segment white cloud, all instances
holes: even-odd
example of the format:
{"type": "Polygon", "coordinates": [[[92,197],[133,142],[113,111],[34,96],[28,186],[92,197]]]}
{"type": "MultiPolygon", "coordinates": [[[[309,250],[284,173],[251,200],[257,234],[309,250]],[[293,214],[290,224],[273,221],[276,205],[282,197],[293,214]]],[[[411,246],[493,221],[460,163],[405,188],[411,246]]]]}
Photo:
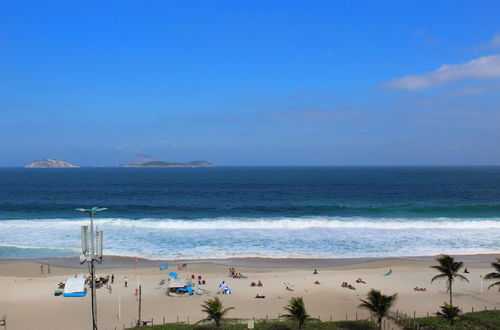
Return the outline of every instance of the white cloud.
{"type": "Polygon", "coordinates": [[[482,80],[500,78],[500,55],[493,55],[491,56],[485,56],[477,58],[463,64],[453,65],[444,64],[436,70],[431,72],[419,75],[411,75],[389,81],[386,86],[397,89],[416,90],[428,89],[438,87],[450,83],[466,80],[482,80]]]}
{"type": "Polygon", "coordinates": [[[491,41],[490,40],[489,47],[492,48],[500,47],[500,32],[499,32],[497,33],[496,33],[491,41]]]}

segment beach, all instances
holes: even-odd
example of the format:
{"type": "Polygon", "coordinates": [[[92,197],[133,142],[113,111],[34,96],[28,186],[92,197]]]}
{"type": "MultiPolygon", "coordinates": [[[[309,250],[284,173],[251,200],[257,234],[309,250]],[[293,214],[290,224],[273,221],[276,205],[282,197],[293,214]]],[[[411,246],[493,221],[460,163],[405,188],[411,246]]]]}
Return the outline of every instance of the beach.
{"type": "MultiPolygon", "coordinates": [[[[200,305],[208,298],[219,296],[227,307],[236,307],[229,314],[230,318],[255,319],[276,318],[284,312],[283,308],[290,297],[303,297],[308,311],[312,316],[326,320],[340,320],[370,317],[367,312],[358,308],[359,302],[372,287],[386,294],[397,293],[399,298],[393,310],[411,315],[422,316],[436,312],[441,304],[449,298],[444,281],[430,282],[436,271],[428,267],[437,263],[430,257],[368,259],[263,259],[253,258],[237,259],[186,261],[187,269],[178,271],[176,265],[179,261],[169,264],[169,270],[160,271],[159,266],[164,262],[132,258],[106,257],[96,272],[99,277],[114,274],[115,278],[111,293],[104,287],[97,290],[98,321],[100,329],[122,329],[137,321],[138,313],[138,300],[135,289],[140,285],[142,289],[142,320],[153,320],[154,324],[180,321],[193,323],[203,318],[200,305]],[[209,293],[184,297],[170,297],[165,294],[166,283],[160,286],[161,279],[167,279],[170,271],[176,271],[181,278],[201,275],[207,284],[200,286],[209,293]],[[218,295],[217,290],[223,280],[232,290],[232,295],[218,295]],[[249,277],[237,279],[229,277],[229,267],[235,267],[237,272],[249,277]],[[343,281],[355,286],[356,290],[340,287],[343,281]],[[250,287],[251,282],[262,281],[264,287],[250,287]],[[128,277],[128,288],[124,287],[124,276],[128,277]],[[427,291],[415,291],[414,287],[425,288],[427,291]],[[367,284],[355,283],[361,277],[367,284]],[[266,296],[262,299],[255,299],[256,295],[266,296]],[[119,316],[119,300],[121,300],[121,313],[119,316]],[[392,274],[384,276],[391,269],[392,274]],[[319,274],[313,274],[315,268],[319,274]]],[[[54,296],[53,292],[59,283],[80,273],[87,274],[85,266],[79,266],[75,259],[35,260],[4,260],[0,262],[0,314],[7,314],[8,329],[88,329],[90,325],[90,293],[83,298],[54,296]],[[51,273],[47,275],[47,264],[51,264],[51,273]],[[44,274],[40,273],[40,264],[44,264],[44,274]]],[[[466,311],[500,308],[500,293],[494,288],[487,290],[488,282],[484,281],[481,295],[480,275],[493,271],[490,264],[499,254],[455,256],[458,261],[464,261],[470,283],[458,281],[453,284],[454,303],[466,311]]]]}

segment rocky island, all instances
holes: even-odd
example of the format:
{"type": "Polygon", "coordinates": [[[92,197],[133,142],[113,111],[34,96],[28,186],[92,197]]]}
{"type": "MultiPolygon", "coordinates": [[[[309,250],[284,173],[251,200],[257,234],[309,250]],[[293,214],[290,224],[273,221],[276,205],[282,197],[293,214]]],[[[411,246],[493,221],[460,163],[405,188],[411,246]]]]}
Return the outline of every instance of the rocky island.
{"type": "Polygon", "coordinates": [[[80,166],[61,160],[54,159],[48,158],[44,159],[43,159],[35,161],[25,166],[25,168],[77,168],[80,166]]]}
{"type": "Polygon", "coordinates": [[[188,162],[167,162],[160,160],[147,156],[142,156],[142,155],[135,158],[131,163],[127,164],[121,164],[117,166],[122,167],[147,167],[145,168],[158,167],[168,168],[177,167],[213,167],[214,165],[209,162],[201,160],[194,161],[188,162]]]}

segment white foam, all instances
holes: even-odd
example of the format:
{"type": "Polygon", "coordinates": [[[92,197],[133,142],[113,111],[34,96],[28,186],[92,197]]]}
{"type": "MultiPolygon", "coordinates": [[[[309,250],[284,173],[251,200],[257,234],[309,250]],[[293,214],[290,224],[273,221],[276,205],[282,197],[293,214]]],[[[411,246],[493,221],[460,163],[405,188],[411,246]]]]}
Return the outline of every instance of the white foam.
{"type": "MultiPolygon", "coordinates": [[[[422,218],[416,219],[396,218],[337,217],[255,218],[222,218],[183,220],[175,219],[145,219],[97,218],[94,225],[105,231],[105,254],[163,259],[186,259],[244,257],[298,258],[376,257],[387,256],[433,255],[441,253],[471,254],[476,253],[498,253],[500,249],[500,218],[422,218]]],[[[0,239],[0,247],[14,247],[22,249],[52,249],[56,255],[58,250],[78,254],[80,244],[80,225],[88,225],[88,218],[72,219],[0,220],[0,232],[5,233],[0,239]]]]}
{"type": "MultiPolygon", "coordinates": [[[[268,229],[279,230],[299,230],[319,228],[330,229],[369,229],[402,230],[414,229],[429,230],[439,229],[472,230],[500,229],[500,218],[478,218],[472,219],[450,218],[376,218],[354,217],[310,217],[306,218],[224,218],[187,220],[169,219],[135,219],[112,218],[96,219],[94,225],[105,228],[127,228],[169,230],[209,230],[230,229],[235,230],[239,229],[254,230],[268,229]]],[[[57,229],[74,228],[75,225],[88,225],[88,219],[78,219],[74,220],[64,219],[37,219],[35,220],[6,220],[0,221],[0,229],[27,228],[33,229],[38,227],[46,229],[50,228],[57,229]]]]}

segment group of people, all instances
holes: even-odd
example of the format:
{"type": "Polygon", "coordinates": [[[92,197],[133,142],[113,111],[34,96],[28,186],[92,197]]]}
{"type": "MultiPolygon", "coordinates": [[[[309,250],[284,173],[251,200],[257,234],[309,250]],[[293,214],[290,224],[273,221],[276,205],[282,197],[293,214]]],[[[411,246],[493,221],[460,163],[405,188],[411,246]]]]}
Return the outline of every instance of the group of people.
{"type": "MultiPolygon", "coordinates": [[[[44,265],[42,265],[44,264],[40,265],[40,273],[43,274],[44,274],[44,265]]],[[[47,273],[49,274],[51,273],[51,269],[50,265],[47,265],[47,273]]]]}
{"type": "MultiPolygon", "coordinates": [[[[207,282],[203,279],[202,278],[201,274],[200,276],[199,274],[197,278],[198,280],[198,285],[205,285],[206,283],[207,282]]],[[[191,274],[191,279],[194,280],[195,280],[195,275],[193,274],[191,274]]]]}
{"type": "Polygon", "coordinates": [[[360,278],[359,277],[356,281],[356,283],[361,283],[366,284],[366,282],[360,278]]]}
{"type": "Polygon", "coordinates": [[[225,294],[232,294],[232,291],[225,282],[226,281],[222,281],[219,286],[219,290],[218,293],[225,294]]]}
{"type": "Polygon", "coordinates": [[[252,287],[257,287],[255,286],[259,287],[263,287],[263,285],[261,281],[259,280],[257,283],[253,282],[249,285],[252,287]]]}
{"type": "MultiPolygon", "coordinates": [[[[107,288],[110,294],[112,293],[112,289],[111,284],[114,284],[114,280],[115,278],[114,274],[112,274],[104,277],[102,276],[96,277],[95,281],[96,285],[96,288],[100,288],[104,286],[107,288]]],[[[85,278],[90,287],[91,285],[92,287],[92,280],[90,275],[86,275],[85,278]]]]}
{"type": "Polygon", "coordinates": [[[414,291],[426,291],[426,288],[422,288],[416,287],[415,286],[414,291]]]}
{"type": "Polygon", "coordinates": [[[247,278],[249,277],[245,276],[238,272],[239,273],[237,273],[235,268],[230,267],[229,270],[229,276],[233,278],[241,279],[243,278],[247,278]]]}
{"type": "Polygon", "coordinates": [[[350,284],[346,283],[348,282],[343,282],[341,286],[343,288],[348,288],[352,290],[356,290],[356,288],[350,284]]]}

